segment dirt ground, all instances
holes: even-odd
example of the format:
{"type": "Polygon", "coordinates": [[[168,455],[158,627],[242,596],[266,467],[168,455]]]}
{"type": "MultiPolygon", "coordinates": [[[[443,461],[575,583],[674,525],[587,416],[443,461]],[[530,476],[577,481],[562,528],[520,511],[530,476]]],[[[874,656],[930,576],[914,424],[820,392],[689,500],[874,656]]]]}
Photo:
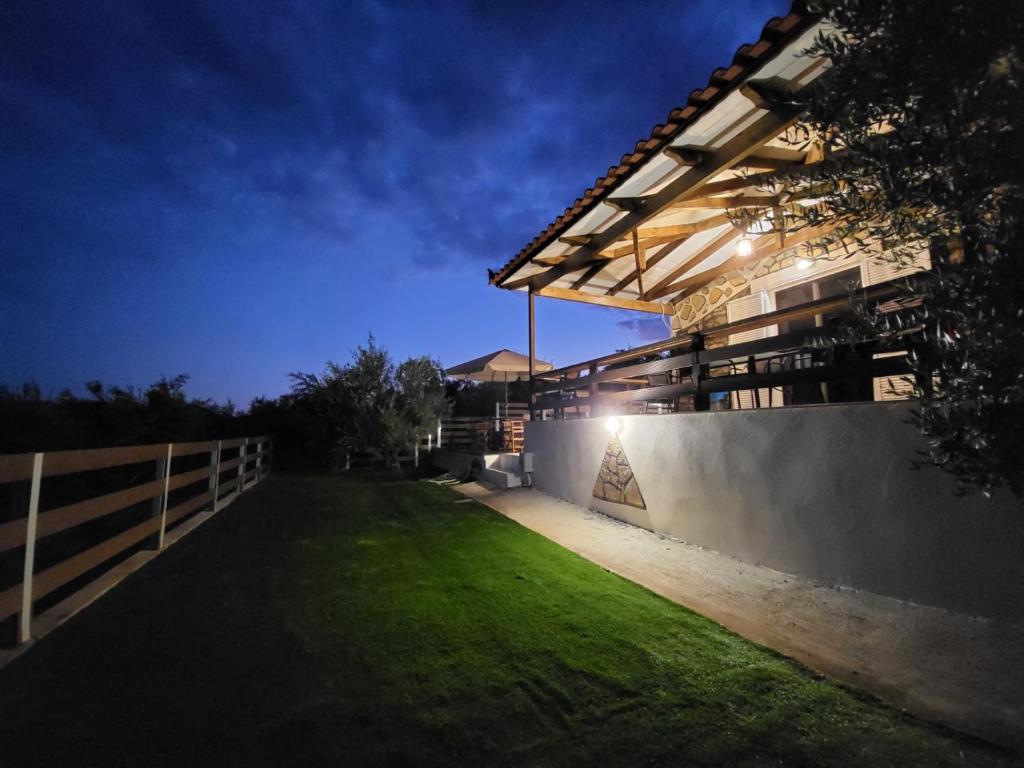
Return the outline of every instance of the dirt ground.
{"type": "Polygon", "coordinates": [[[747,638],[771,648],[845,684],[874,695],[916,715],[1005,746],[1024,750],[1024,626],[1000,623],[807,580],[667,538],[525,488],[498,490],[481,483],[466,483],[456,489],[605,568],[711,618],[747,638]]]}

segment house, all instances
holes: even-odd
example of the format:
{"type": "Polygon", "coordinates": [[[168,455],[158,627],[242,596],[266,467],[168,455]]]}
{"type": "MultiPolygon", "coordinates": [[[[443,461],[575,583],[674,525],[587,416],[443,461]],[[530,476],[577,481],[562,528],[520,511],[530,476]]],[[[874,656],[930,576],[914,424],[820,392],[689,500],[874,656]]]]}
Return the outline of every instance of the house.
{"type": "Polygon", "coordinates": [[[852,344],[837,344],[829,337],[833,319],[852,312],[856,303],[879,311],[898,311],[906,298],[894,278],[930,268],[929,249],[923,244],[910,259],[895,263],[878,243],[844,244],[824,254],[802,248],[835,229],[827,223],[788,232],[786,208],[813,204],[813,192],[798,181],[820,158],[820,149],[799,139],[800,114],[786,106],[785,95],[805,88],[824,72],[824,63],[803,54],[824,26],[796,6],[787,16],[770,20],[757,41],[743,46],[710,78],[520,252],[489,276],[494,287],[523,293],[528,307],[530,360],[536,360],[535,301],[550,298],[643,312],[670,319],[672,335],[663,341],[546,371],[531,367],[533,419],[525,425],[525,447],[533,466],[527,481],[544,493],[740,559],[817,580],[979,616],[1024,621],[1024,533],[1018,506],[1008,494],[989,500],[956,497],[954,481],[936,468],[912,468],[923,446],[919,432],[907,423],[915,388],[931,386],[930,376],[909,379],[913,334],[901,332],[852,344]],[[763,174],[784,167],[797,182],[783,190],[765,187],[763,174]]]}
{"type": "Polygon", "coordinates": [[[877,303],[895,295],[890,280],[931,267],[927,246],[910,259],[896,260],[876,243],[846,244],[808,258],[806,246],[834,228],[826,225],[789,230],[785,210],[815,202],[804,183],[795,182],[785,190],[766,188],[765,173],[785,169],[796,175],[813,170],[821,152],[799,132],[799,114],[770,104],[770,95],[797,92],[823,74],[824,62],[803,55],[823,26],[811,16],[796,12],[768,22],[758,42],[740,47],[729,66],[714,71],[705,87],[692,91],[686,105],[676,109],[528,245],[490,276],[495,287],[529,293],[531,340],[534,336],[532,302],[539,296],[669,316],[673,333],[671,341],[560,368],[538,380],[536,408],[564,417],[605,412],[633,413],[718,408],[750,408],[856,400],[904,399],[913,393],[905,362],[908,340],[891,339],[873,349],[856,371],[828,366],[829,355],[807,353],[834,315],[849,311],[851,289],[860,289],[863,301],[877,303]],[[695,366],[668,366],[657,358],[706,348],[734,347],[733,353],[707,355],[695,366]],[[757,221],[743,228],[736,221],[743,212],[757,221]]]}

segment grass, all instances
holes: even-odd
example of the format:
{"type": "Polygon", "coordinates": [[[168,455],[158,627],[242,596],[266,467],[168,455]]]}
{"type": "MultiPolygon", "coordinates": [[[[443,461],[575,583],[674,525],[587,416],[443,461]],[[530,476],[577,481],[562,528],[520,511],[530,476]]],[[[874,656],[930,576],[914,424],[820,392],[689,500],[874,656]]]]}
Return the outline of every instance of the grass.
{"type": "Polygon", "coordinates": [[[0,764],[13,766],[510,765],[936,766],[1009,764],[1014,756],[933,727],[832,684],[797,665],[590,563],[476,503],[460,503],[449,489],[376,475],[340,479],[276,477],[216,517],[0,672],[0,764]]]}

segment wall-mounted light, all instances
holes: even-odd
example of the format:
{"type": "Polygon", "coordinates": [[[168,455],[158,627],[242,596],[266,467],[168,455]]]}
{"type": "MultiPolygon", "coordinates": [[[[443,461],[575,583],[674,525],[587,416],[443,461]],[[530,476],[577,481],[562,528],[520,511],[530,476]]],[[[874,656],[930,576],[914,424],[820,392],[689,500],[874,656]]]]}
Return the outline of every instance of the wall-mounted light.
{"type": "Polygon", "coordinates": [[[612,434],[616,434],[620,430],[621,426],[619,419],[616,417],[612,416],[605,419],[604,426],[607,431],[612,434]]]}
{"type": "Polygon", "coordinates": [[[752,254],[753,248],[753,244],[750,238],[744,236],[737,242],[737,255],[742,258],[748,257],[752,254]]]}
{"type": "Polygon", "coordinates": [[[806,270],[814,264],[813,260],[801,257],[798,257],[795,263],[797,268],[801,270],[806,270]]]}

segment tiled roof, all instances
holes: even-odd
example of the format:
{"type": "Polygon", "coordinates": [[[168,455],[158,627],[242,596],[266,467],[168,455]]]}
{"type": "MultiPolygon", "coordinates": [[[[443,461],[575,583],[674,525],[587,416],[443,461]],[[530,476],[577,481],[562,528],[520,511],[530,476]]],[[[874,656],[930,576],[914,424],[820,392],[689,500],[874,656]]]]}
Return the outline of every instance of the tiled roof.
{"type": "Polygon", "coordinates": [[[750,75],[815,22],[816,18],[805,11],[801,0],[794,0],[789,15],[773,18],[765,25],[757,42],[742,45],[737,50],[729,67],[720,67],[713,71],[705,87],[691,92],[684,107],[677,107],[670,112],[665,123],[656,125],[648,138],[639,140],[632,151],[622,155],[618,165],[614,166],[544,230],[496,272],[490,273],[490,282],[495,285],[541,251],[615,190],[650,158],[670,144],[684,129],[716,104],[750,75]]]}

